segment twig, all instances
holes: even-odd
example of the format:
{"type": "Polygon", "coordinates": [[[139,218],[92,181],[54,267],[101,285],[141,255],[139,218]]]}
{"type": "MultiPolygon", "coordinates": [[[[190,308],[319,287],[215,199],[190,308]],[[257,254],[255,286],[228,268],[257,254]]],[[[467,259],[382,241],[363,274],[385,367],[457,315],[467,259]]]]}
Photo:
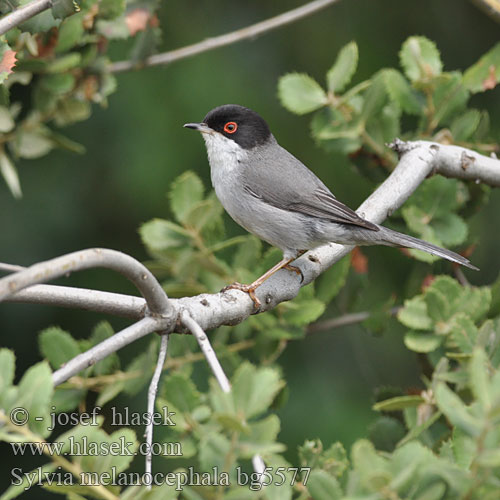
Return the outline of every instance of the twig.
{"type": "Polygon", "coordinates": [[[4,263],[0,263],[0,271],[13,272],[17,272],[25,269],[25,267],[17,265],[10,264],[4,263]]]}
{"type": "Polygon", "coordinates": [[[146,335],[155,331],[163,331],[169,324],[169,320],[156,317],[146,317],[103,341],[87,351],[76,356],[69,361],[58,370],[53,373],[53,380],[54,386],[57,386],[82,370],[92,365],[116,351],[136,340],[146,335]]]}
{"type": "Polygon", "coordinates": [[[228,393],[231,391],[231,386],[229,380],[225,374],[207,336],[203,330],[193,318],[189,314],[185,309],[181,315],[181,321],[191,332],[195,336],[202,351],[223,392],[228,393]]]}
{"type": "Polygon", "coordinates": [[[11,29],[28,20],[43,11],[52,7],[52,0],[34,0],[27,4],[4,16],[0,21],[0,35],[4,34],[11,29]]]}
{"type": "MultiPolygon", "coordinates": [[[[145,474],[151,475],[152,469],[152,448],[153,432],[154,428],[153,424],[154,420],[152,417],[154,410],[155,403],[159,380],[162,372],[165,361],[168,346],[169,334],[161,335],[161,341],[157,364],[148,390],[148,398],[147,411],[150,418],[149,422],[146,427],[145,435],[146,439],[147,451],[145,461],[145,474]]],[[[147,483],[147,489],[151,489],[151,484],[147,483]]]]}
{"type": "Polygon", "coordinates": [[[16,302],[46,305],[55,305],[61,307],[80,309],[134,319],[140,319],[144,317],[147,311],[146,301],[141,297],[81,288],[52,285],[33,285],[14,294],[6,300],[10,302],[16,302]]]}
{"type": "MultiPolygon", "coordinates": [[[[306,330],[307,334],[316,333],[322,331],[330,330],[344,326],[360,323],[368,319],[373,314],[368,311],[347,314],[308,325],[306,330]]],[[[401,306],[396,306],[390,309],[389,313],[391,316],[395,316],[401,308],[401,306]]]]}
{"type": "MultiPolygon", "coordinates": [[[[198,324],[189,314],[185,309],[181,315],[181,320],[183,323],[191,332],[195,336],[202,351],[223,392],[227,393],[231,393],[231,385],[214,351],[206,334],[198,324]]],[[[263,479],[262,473],[265,471],[265,464],[261,456],[257,454],[252,457],[252,462],[255,472],[260,473],[259,480],[261,483],[263,479]]]]}
{"type": "Polygon", "coordinates": [[[498,23],[500,23],[500,6],[497,0],[470,0],[474,4],[492,19],[498,23]]]}
{"type": "Polygon", "coordinates": [[[461,268],[458,266],[454,266],[454,273],[456,278],[461,285],[465,287],[470,287],[471,285],[461,268]]]}
{"type": "Polygon", "coordinates": [[[51,280],[75,271],[98,267],[108,268],[122,274],[135,284],[145,299],[151,314],[161,315],[165,317],[171,315],[172,309],[165,293],[151,272],[142,264],[126,254],[114,250],[95,248],[75,252],[40,263],[13,274],[0,279],[0,301],[9,297],[17,291],[39,283],[51,280]]]}
{"type": "Polygon", "coordinates": [[[211,38],[205,40],[179,49],[151,56],[141,63],[137,64],[130,61],[122,61],[110,64],[110,72],[120,72],[147,67],[159,65],[166,65],[178,60],[193,56],[203,52],[211,50],[238,42],[247,39],[256,37],[261,34],[298,20],[314,13],[340,0],[316,0],[302,6],[261,22],[252,25],[226,34],[211,38]]]}

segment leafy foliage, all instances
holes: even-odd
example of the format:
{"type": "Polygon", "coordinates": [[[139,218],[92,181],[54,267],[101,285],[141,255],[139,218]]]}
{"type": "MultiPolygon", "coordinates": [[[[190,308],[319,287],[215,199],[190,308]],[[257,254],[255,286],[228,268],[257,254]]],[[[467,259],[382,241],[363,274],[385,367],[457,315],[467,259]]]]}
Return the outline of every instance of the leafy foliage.
{"type": "MultiPolygon", "coordinates": [[[[173,337],[157,402],[157,412],[168,411],[175,425],[155,426],[155,443],[163,449],[154,469],[181,474],[192,468],[201,474],[217,469],[228,474],[229,485],[185,485],[179,490],[164,484],[148,490],[140,485],[84,485],[44,484],[44,488],[73,500],[85,498],[305,500],[408,498],[414,500],[462,498],[476,500],[497,498],[500,481],[500,279],[490,287],[469,287],[446,275],[426,277],[419,294],[407,297],[396,318],[407,329],[400,341],[426,361],[421,388],[381,391],[372,408],[380,415],[369,428],[368,437],[358,438],[348,451],[341,442],[325,444],[311,437],[298,448],[294,465],[283,457],[287,447],[279,439],[281,424],[277,411],[287,400],[287,386],[277,360],[289,342],[306,336],[310,324],[322,316],[334,300],[338,310],[356,303],[348,297],[336,298],[346,282],[365,279],[349,275],[350,261],[346,257],[301,291],[293,301],[279,305],[274,311],[251,317],[237,326],[221,326],[210,334],[215,351],[231,381],[232,392],[224,393],[210,374],[192,336],[173,337]],[[268,468],[261,477],[241,484],[242,470],[249,479],[253,455],[260,454],[268,468]]],[[[384,142],[398,135],[474,144],[486,150],[487,113],[467,108],[469,94],[492,88],[498,50],[494,48],[464,74],[444,71],[436,45],[422,37],[412,37],[404,43],[400,53],[401,69],[387,68],[348,89],[358,63],[358,50],[354,41],[343,48],[327,74],[327,91],[306,74],[294,73],[282,77],[277,90],[284,105],[296,114],[315,112],[310,129],[316,141],[330,150],[345,153],[369,151],[379,170],[393,167],[395,158],[384,149],[384,142]]],[[[19,70],[5,80],[0,116],[0,130],[5,133],[0,168],[14,194],[21,195],[12,157],[37,158],[61,143],[73,150],[79,147],[53,131],[52,123],[61,126],[89,116],[91,102],[103,102],[113,86],[98,40],[140,33],[133,57],[141,58],[151,50],[156,28],[150,21],[157,3],[136,5],[118,0],[82,3],[81,11],[68,17],[73,4],[62,0],[52,9],[6,37],[19,56],[19,70]],[[10,86],[32,82],[37,110],[22,116],[9,95],[10,86]]],[[[59,454],[47,456],[41,471],[51,473],[58,467],[72,475],[133,471],[132,457],[126,453],[71,456],[70,444],[92,442],[102,450],[124,442],[132,455],[138,451],[138,433],[125,426],[108,434],[108,422],[100,417],[96,426],[77,425],[56,439],[35,416],[47,419],[52,408],[58,413],[85,409],[85,402],[94,398],[97,407],[145,392],[159,350],[157,335],[126,364],[116,353],[90,366],[54,390],[51,371],[114,334],[111,324],[102,321],[82,340],[56,326],[43,330],[37,338],[43,361],[29,368],[15,385],[15,353],[0,349],[0,439],[12,443],[57,441],[63,444],[59,454]],[[15,425],[9,417],[16,407],[25,407],[30,416],[24,425],[15,425]]],[[[212,292],[232,281],[250,281],[281,258],[277,249],[267,249],[252,235],[227,238],[221,206],[193,171],[185,173],[173,182],[167,197],[172,219],[154,219],[140,226],[140,236],[152,259],[146,264],[159,276],[166,291],[173,297],[212,292]]],[[[402,209],[400,218],[414,234],[439,245],[454,246],[467,244],[467,218],[484,198],[482,189],[438,177],[427,180],[402,209]]],[[[388,317],[396,298],[383,299],[365,327],[380,334],[393,326],[388,317]]],[[[0,499],[14,498],[23,492],[27,482],[10,487],[0,499]]],[[[373,170],[361,167],[360,173],[374,179],[373,170]]],[[[417,255],[420,260],[433,261],[427,256],[417,255]]]]}
{"type": "MultiPolygon", "coordinates": [[[[116,81],[110,70],[110,62],[106,53],[109,39],[134,37],[135,41],[131,49],[131,57],[137,65],[156,50],[161,34],[154,14],[160,3],[156,0],[143,2],[116,0],[95,1],[55,0],[51,9],[41,13],[8,32],[0,40],[0,101],[1,110],[0,128],[3,133],[0,143],[0,171],[14,196],[21,197],[21,191],[15,165],[18,158],[35,159],[45,155],[57,147],[75,153],[84,153],[84,147],[60,134],[57,129],[91,117],[93,103],[107,106],[107,97],[116,90],[116,81]],[[25,86],[29,96],[19,90],[19,86],[25,86]],[[138,22],[138,10],[143,14],[138,22]]],[[[0,2],[0,12],[4,14],[27,1],[0,2]]]]}

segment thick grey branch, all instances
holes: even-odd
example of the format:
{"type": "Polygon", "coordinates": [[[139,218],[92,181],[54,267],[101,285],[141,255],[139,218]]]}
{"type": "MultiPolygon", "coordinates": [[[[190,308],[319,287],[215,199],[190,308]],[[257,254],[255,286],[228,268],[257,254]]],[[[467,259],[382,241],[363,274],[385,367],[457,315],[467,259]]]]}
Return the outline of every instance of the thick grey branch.
{"type": "Polygon", "coordinates": [[[4,16],[0,21],[0,35],[4,34],[11,29],[28,20],[43,11],[52,7],[52,0],[34,0],[27,4],[4,16]]]}
{"type": "Polygon", "coordinates": [[[111,64],[110,69],[113,72],[121,72],[133,69],[139,69],[145,66],[167,65],[178,60],[193,56],[197,54],[235,43],[247,39],[254,38],[264,33],[284,25],[289,24],[314,13],[340,0],[316,0],[302,6],[261,22],[252,25],[226,34],[211,38],[179,49],[151,56],[139,65],[135,64],[130,61],[122,61],[111,64]]]}
{"type": "Polygon", "coordinates": [[[114,250],[95,248],[75,252],[40,263],[0,279],[0,302],[10,297],[16,292],[32,285],[48,281],[75,271],[98,267],[108,268],[122,274],[135,284],[146,300],[150,313],[166,317],[171,315],[173,311],[165,293],[151,272],[142,264],[128,255],[114,250]]]}

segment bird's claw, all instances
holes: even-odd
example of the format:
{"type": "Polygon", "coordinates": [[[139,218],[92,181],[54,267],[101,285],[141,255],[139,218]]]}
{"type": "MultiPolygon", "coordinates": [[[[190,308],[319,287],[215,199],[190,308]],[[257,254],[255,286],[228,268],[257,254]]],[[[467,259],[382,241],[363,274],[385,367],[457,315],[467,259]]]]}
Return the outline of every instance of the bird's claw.
{"type": "Polygon", "coordinates": [[[304,280],[304,276],[300,268],[296,266],[293,266],[289,264],[284,266],[283,265],[283,269],[286,269],[290,271],[294,272],[299,275],[301,279],[300,283],[302,283],[304,280]]]}
{"type": "Polygon", "coordinates": [[[254,310],[257,311],[261,308],[261,304],[260,300],[256,297],[255,293],[256,287],[252,285],[247,285],[236,282],[222,288],[221,293],[234,289],[242,291],[248,293],[254,304],[254,310]]]}

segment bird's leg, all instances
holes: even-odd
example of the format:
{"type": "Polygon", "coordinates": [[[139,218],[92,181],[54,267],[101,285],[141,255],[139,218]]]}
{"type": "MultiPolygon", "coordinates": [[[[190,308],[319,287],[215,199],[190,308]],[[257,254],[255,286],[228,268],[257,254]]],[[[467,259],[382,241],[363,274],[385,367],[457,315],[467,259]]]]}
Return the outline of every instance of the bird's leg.
{"type": "MultiPolygon", "coordinates": [[[[304,276],[300,268],[289,264],[287,264],[283,266],[283,268],[296,273],[297,274],[301,277],[301,284],[304,280],[304,276]]],[[[302,255],[308,251],[306,250],[300,250],[297,255],[293,260],[294,260],[302,255]]]]}
{"type": "Polygon", "coordinates": [[[242,284],[237,282],[227,286],[220,291],[224,292],[228,290],[235,289],[248,293],[253,301],[256,311],[261,305],[260,301],[255,294],[255,290],[270,277],[282,268],[286,268],[299,274],[303,277],[302,273],[298,267],[288,265],[298,257],[295,256],[291,258],[284,258],[274,266],[252,283],[247,285],[242,284]]]}

